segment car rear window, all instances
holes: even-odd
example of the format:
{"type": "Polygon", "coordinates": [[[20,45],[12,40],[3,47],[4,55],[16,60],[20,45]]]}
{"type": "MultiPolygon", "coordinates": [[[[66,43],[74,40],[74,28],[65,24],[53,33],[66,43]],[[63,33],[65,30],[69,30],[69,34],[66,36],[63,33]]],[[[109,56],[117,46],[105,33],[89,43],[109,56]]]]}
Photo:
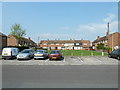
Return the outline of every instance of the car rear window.
{"type": "Polygon", "coordinates": [[[53,51],[49,54],[59,54],[59,52],[57,51],[53,51]]]}
{"type": "Polygon", "coordinates": [[[29,50],[24,50],[19,53],[29,53],[31,51],[29,50]]]}
{"type": "Polygon", "coordinates": [[[41,54],[44,52],[42,51],[37,51],[34,53],[41,54]]]}

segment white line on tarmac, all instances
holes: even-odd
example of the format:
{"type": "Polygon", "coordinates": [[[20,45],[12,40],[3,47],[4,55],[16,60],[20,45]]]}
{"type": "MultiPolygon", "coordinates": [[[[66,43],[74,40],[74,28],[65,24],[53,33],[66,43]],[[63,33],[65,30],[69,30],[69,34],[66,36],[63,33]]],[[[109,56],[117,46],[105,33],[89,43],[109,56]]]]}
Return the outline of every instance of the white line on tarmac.
{"type": "Polygon", "coordinates": [[[100,60],[99,59],[101,58],[96,58],[99,62],[103,62],[100,60]]]}
{"type": "Polygon", "coordinates": [[[65,61],[65,56],[63,61],[64,63],[65,61]]]}
{"type": "Polygon", "coordinates": [[[50,60],[48,59],[46,60],[44,61],[47,62],[50,60]]]}
{"type": "Polygon", "coordinates": [[[82,61],[80,57],[77,58],[82,62],[84,62],[83,59],[82,61]]]}

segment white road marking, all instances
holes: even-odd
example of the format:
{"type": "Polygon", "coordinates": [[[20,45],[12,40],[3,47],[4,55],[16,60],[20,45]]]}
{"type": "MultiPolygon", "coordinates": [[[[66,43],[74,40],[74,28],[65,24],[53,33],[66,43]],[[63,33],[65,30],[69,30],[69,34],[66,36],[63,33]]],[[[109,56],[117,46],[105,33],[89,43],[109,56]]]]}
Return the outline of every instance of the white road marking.
{"type": "Polygon", "coordinates": [[[48,59],[46,60],[44,61],[47,62],[50,60],[48,59]]]}
{"type": "Polygon", "coordinates": [[[84,62],[79,56],[78,59],[82,62],[84,62]]]}
{"type": "Polygon", "coordinates": [[[96,61],[102,62],[99,57],[94,57],[98,60],[96,61]]]}
{"type": "Polygon", "coordinates": [[[64,63],[65,61],[65,56],[63,61],[64,63]]]}

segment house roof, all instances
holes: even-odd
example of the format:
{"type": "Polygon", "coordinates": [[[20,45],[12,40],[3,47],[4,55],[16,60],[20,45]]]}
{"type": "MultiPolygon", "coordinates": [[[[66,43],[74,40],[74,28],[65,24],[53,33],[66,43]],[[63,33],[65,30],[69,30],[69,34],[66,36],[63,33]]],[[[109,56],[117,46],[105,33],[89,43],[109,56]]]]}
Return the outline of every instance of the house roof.
{"type": "Polygon", "coordinates": [[[6,37],[8,36],[0,32],[0,36],[3,35],[1,36],[6,36],[6,37]]]}
{"type": "MultiPolygon", "coordinates": [[[[103,36],[103,37],[98,38],[91,43],[95,43],[99,42],[103,40],[107,40],[107,36],[103,36]]],[[[116,32],[109,35],[110,36],[117,33],[120,34],[120,33],[116,32]]]]}
{"type": "Polygon", "coordinates": [[[105,36],[98,38],[91,43],[96,43],[102,41],[103,40],[107,40],[107,37],[105,36]]]}
{"type": "MultiPolygon", "coordinates": [[[[21,38],[21,41],[23,41],[35,43],[33,40],[26,38],[21,38]]],[[[12,35],[8,35],[8,37],[10,36],[14,36],[12,35]]]]}
{"type": "Polygon", "coordinates": [[[85,41],[88,42],[88,41],[91,42],[88,40],[42,40],[41,43],[43,42],[50,43],[81,43],[85,41]]]}

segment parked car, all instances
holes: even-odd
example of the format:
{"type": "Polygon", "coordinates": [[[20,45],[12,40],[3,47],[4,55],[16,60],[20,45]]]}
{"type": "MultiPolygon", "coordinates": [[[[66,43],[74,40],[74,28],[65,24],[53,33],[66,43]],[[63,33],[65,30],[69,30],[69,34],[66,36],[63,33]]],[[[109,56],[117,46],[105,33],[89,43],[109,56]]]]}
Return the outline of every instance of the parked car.
{"type": "Polygon", "coordinates": [[[61,51],[57,50],[54,50],[50,52],[49,57],[50,60],[55,59],[62,59],[62,55],[61,51]]]}
{"type": "Polygon", "coordinates": [[[3,48],[2,53],[2,59],[7,59],[16,58],[17,54],[18,56],[19,50],[18,48],[3,48]]]}
{"type": "Polygon", "coordinates": [[[109,53],[108,57],[113,58],[111,57],[116,58],[119,60],[120,60],[120,49],[116,49],[118,50],[115,50],[110,53],[109,53]]]}
{"type": "Polygon", "coordinates": [[[25,49],[20,52],[19,53],[17,56],[18,61],[20,59],[30,59],[34,57],[34,54],[35,50],[31,49],[25,49]]]}
{"type": "Polygon", "coordinates": [[[34,59],[42,59],[40,58],[46,59],[48,56],[48,52],[45,50],[37,50],[34,54],[34,59]]]}

